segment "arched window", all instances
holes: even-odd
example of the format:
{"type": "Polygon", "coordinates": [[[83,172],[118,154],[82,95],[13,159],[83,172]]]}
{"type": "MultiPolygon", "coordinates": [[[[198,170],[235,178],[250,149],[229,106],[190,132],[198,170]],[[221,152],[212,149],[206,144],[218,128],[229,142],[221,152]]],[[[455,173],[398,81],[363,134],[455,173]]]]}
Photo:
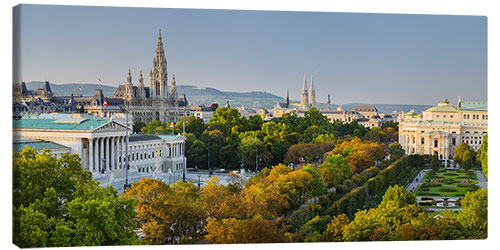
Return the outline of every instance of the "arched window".
{"type": "Polygon", "coordinates": [[[434,147],[438,147],[438,140],[436,140],[438,139],[434,140],[434,147]]]}
{"type": "Polygon", "coordinates": [[[456,138],[452,138],[452,145],[456,145],[456,138]]]}
{"type": "Polygon", "coordinates": [[[425,139],[423,138],[421,138],[421,143],[422,145],[425,144],[425,139]]]}

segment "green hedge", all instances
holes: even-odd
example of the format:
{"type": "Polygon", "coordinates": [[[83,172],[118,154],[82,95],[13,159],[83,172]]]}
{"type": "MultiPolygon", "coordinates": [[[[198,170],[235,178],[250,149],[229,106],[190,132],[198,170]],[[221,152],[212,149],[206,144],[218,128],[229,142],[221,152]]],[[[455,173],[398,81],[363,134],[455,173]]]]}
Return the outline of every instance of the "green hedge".
{"type": "Polygon", "coordinates": [[[408,165],[407,156],[404,156],[383,170],[382,170],[374,177],[369,179],[366,183],[359,187],[352,190],[352,191],[333,203],[328,212],[334,215],[338,215],[344,213],[350,217],[351,217],[356,213],[358,209],[362,209],[365,204],[367,203],[371,196],[382,195],[389,186],[400,184],[398,185],[404,184],[413,173],[414,169],[408,165]]]}

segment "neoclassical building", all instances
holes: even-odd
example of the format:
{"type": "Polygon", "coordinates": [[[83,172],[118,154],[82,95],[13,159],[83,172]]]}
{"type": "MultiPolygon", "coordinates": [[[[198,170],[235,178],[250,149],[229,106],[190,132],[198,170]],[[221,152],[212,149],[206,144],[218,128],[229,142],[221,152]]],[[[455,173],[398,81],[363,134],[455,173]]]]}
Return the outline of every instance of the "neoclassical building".
{"type": "Polygon", "coordinates": [[[437,153],[439,157],[446,165],[453,164],[452,158],[454,154],[454,150],[460,143],[464,142],[476,151],[482,145],[483,136],[488,132],[488,123],[487,102],[461,102],[459,97],[457,108],[446,100],[424,111],[420,114],[416,114],[412,112],[400,115],[398,119],[399,123],[399,142],[407,154],[432,154],[437,153]]]}
{"type": "MultiPolygon", "coordinates": [[[[26,145],[37,150],[47,148],[57,155],[64,153],[76,153],[80,156],[82,168],[90,172],[96,180],[110,184],[114,181],[123,181],[125,177],[127,135],[126,126],[116,120],[91,116],[87,114],[60,114],[54,113],[28,116],[13,120],[13,140],[14,149],[18,150],[26,145]]],[[[168,135],[162,136],[129,134],[128,154],[130,167],[128,173],[130,180],[152,175],[158,166],[161,173],[175,173],[183,170],[186,159],[184,155],[184,138],[179,135],[168,135]]]]}

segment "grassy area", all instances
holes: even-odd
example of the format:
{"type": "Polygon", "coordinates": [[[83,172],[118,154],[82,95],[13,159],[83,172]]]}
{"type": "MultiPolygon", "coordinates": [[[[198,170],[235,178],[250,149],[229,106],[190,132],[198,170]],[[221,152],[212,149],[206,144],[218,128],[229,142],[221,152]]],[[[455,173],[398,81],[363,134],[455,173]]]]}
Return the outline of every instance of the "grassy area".
{"type": "Polygon", "coordinates": [[[446,196],[451,197],[464,197],[467,192],[472,192],[478,190],[477,181],[477,177],[475,173],[471,171],[461,170],[447,170],[441,169],[437,171],[431,171],[427,172],[423,179],[423,184],[418,186],[414,192],[417,196],[438,197],[442,197],[446,196]]]}
{"type": "Polygon", "coordinates": [[[477,180],[477,176],[476,175],[473,171],[459,170],[439,170],[437,171],[429,171],[424,178],[429,179],[433,179],[438,180],[442,179],[463,180],[472,180],[476,181],[477,180]]]}
{"type": "Polygon", "coordinates": [[[442,197],[446,196],[451,197],[464,197],[467,192],[473,192],[477,190],[476,188],[467,187],[453,186],[439,186],[424,188],[420,184],[415,191],[415,194],[418,196],[442,197]]]}

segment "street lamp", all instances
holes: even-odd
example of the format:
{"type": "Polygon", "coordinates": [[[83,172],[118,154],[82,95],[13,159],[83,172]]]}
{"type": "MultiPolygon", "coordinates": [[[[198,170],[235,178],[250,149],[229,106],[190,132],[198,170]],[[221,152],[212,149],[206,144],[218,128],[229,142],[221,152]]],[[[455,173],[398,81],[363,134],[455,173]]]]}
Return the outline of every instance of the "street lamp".
{"type": "Polygon", "coordinates": [[[212,171],[210,165],[210,145],[208,145],[208,165],[209,173],[210,177],[212,175],[212,171]]]}
{"type": "Polygon", "coordinates": [[[257,175],[258,172],[258,158],[259,160],[258,152],[258,148],[256,148],[256,170],[255,171],[257,175]]]}

